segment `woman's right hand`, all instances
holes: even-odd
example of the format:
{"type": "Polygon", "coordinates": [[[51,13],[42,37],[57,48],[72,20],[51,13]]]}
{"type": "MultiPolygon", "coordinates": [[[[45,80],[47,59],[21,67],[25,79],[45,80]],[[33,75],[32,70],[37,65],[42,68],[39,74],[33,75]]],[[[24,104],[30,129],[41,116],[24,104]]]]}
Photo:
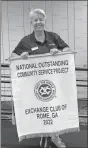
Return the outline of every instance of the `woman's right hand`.
{"type": "Polygon", "coordinates": [[[23,59],[27,59],[29,55],[28,52],[23,52],[21,55],[21,56],[23,59]]]}

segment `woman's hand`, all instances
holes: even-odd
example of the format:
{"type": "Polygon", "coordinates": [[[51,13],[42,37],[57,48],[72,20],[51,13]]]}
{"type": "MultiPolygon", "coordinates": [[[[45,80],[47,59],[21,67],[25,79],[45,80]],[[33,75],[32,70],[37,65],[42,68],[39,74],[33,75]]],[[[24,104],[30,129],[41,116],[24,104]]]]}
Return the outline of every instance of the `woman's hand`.
{"type": "Polygon", "coordinates": [[[55,55],[60,51],[56,48],[54,48],[50,50],[50,53],[53,55],[55,55]]]}
{"type": "Polygon", "coordinates": [[[63,50],[63,52],[72,52],[72,51],[69,47],[65,47],[63,50]]]}
{"type": "Polygon", "coordinates": [[[27,59],[29,55],[28,52],[23,52],[21,55],[21,56],[23,59],[27,59]]]}

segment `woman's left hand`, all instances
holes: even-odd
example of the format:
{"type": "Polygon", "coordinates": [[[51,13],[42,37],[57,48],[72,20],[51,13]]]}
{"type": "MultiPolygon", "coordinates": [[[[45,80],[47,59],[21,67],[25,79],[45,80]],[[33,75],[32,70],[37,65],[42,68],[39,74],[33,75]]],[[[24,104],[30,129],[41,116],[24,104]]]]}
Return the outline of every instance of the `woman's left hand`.
{"type": "Polygon", "coordinates": [[[56,48],[54,48],[50,50],[50,53],[53,55],[55,55],[60,51],[56,48]]]}

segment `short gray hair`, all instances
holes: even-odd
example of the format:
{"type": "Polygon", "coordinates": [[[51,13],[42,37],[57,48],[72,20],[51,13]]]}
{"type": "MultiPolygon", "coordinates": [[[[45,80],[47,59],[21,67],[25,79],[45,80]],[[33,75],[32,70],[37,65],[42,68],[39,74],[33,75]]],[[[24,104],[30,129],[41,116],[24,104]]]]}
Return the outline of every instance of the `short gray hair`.
{"type": "Polygon", "coordinates": [[[35,15],[33,14],[38,14],[39,13],[43,15],[46,20],[46,15],[43,9],[32,9],[29,14],[30,18],[31,21],[31,18],[35,15]]]}

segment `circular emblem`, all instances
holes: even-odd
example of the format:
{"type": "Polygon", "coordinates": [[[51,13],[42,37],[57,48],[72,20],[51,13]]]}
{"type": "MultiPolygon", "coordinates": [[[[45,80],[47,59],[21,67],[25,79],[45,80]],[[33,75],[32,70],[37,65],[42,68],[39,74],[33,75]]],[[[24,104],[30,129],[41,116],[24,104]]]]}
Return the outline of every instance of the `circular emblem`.
{"type": "Polygon", "coordinates": [[[56,91],[55,85],[50,81],[48,80],[42,80],[38,82],[35,86],[34,91],[37,98],[42,101],[49,101],[53,99],[55,95],[56,91]]]}

